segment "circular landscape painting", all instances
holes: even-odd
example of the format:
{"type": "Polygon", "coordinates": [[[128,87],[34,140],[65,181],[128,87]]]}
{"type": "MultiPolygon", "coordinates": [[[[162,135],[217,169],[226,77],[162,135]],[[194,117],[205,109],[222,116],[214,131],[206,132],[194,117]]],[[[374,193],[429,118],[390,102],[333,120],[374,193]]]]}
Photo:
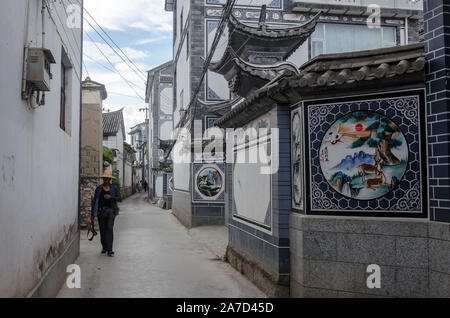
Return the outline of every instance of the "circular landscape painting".
{"type": "Polygon", "coordinates": [[[220,194],[223,184],[222,175],[218,170],[214,168],[209,167],[200,171],[197,176],[197,187],[199,192],[205,197],[212,198],[220,194]]]}
{"type": "Polygon", "coordinates": [[[406,172],[408,164],[408,144],[403,134],[397,125],[391,120],[383,115],[374,112],[364,111],[356,111],[348,114],[336,121],[324,136],[320,150],[320,163],[323,175],[334,190],[347,197],[360,200],[370,200],[382,197],[397,187],[406,172]]]}

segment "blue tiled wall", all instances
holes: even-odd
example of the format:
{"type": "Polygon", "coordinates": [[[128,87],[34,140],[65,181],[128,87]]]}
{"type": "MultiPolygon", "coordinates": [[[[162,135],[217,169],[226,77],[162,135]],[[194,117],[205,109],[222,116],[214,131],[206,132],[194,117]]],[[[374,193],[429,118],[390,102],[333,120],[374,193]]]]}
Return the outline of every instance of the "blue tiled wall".
{"type": "Polygon", "coordinates": [[[427,62],[427,93],[429,165],[430,205],[430,215],[433,220],[438,221],[450,222],[450,110],[450,82],[448,81],[450,64],[450,3],[446,0],[424,0],[425,45],[427,62]]]}
{"type": "MultiPolygon", "coordinates": [[[[272,234],[267,233],[255,226],[250,226],[241,222],[237,219],[233,219],[232,211],[229,211],[229,235],[230,245],[238,252],[258,262],[261,267],[269,273],[275,275],[279,283],[289,284],[290,265],[289,246],[289,218],[291,201],[290,154],[290,112],[288,108],[278,107],[272,111],[271,119],[272,127],[279,127],[279,151],[280,155],[279,160],[280,164],[278,172],[272,176],[272,234]]],[[[233,174],[232,164],[227,164],[227,185],[226,192],[227,208],[233,206],[232,190],[233,184],[232,180],[233,174]]]]}

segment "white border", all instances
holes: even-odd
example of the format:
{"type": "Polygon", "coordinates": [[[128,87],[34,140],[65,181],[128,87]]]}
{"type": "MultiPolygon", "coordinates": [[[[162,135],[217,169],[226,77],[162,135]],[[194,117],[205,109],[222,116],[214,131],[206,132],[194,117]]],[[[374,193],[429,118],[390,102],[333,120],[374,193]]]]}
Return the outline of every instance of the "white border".
{"type": "Polygon", "coordinates": [[[221,200],[217,199],[225,190],[225,181],[226,183],[225,175],[224,171],[216,164],[206,164],[201,166],[194,176],[194,163],[193,162],[192,167],[192,174],[194,177],[192,184],[193,185],[192,200],[193,203],[224,203],[224,200],[221,200]],[[197,184],[197,178],[200,173],[201,172],[208,168],[214,169],[216,170],[220,173],[222,180],[222,185],[221,189],[217,195],[213,197],[207,197],[202,194],[198,189],[197,184]],[[194,192],[195,191],[204,199],[202,200],[195,199],[194,192]]]}

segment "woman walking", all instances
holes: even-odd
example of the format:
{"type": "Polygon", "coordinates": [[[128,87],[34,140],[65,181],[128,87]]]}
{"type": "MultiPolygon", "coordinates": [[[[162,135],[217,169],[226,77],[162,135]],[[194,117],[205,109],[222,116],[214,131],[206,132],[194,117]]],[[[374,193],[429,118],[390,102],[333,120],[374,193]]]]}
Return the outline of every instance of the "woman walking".
{"type": "Polygon", "coordinates": [[[108,253],[106,254],[111,257],[114,257],[113,244],[113,230],[115,218],[119,213],[117,202],[122,201],[119,189],[110,182],[116,177],[113,176],[111,171],[105,171],[102,177],[103,181],[103,184],[98,186],[95,192],[92,202],[92,215],[91,213],[92,222],[96,216],[99,224],[102,248],[102,254],[108,253]]]}

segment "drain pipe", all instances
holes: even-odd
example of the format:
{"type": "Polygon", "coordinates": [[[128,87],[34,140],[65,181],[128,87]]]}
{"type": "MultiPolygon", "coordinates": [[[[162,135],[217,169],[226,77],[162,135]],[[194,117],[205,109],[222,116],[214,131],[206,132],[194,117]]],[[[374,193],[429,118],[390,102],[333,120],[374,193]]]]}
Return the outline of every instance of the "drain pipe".
{"type": "Polygon", "coordinates": [[[42,17],[42,47],[44,50],[45,46],[45,16],[46,4],[45,0],[42,0],[41,19],[42,17]]]}
{"type": "Polygon", "coordinates": [[[22,82],[22,87],[21,94],[22,100],[24,100],[28,99],[27,89],[26,84],[27,59],[29,44],[29,26],[30,4],[30,0],[27,0],[26,14],[25,17],[26,20],[25,23],[24,46],[23,57],[22,82]]]}

